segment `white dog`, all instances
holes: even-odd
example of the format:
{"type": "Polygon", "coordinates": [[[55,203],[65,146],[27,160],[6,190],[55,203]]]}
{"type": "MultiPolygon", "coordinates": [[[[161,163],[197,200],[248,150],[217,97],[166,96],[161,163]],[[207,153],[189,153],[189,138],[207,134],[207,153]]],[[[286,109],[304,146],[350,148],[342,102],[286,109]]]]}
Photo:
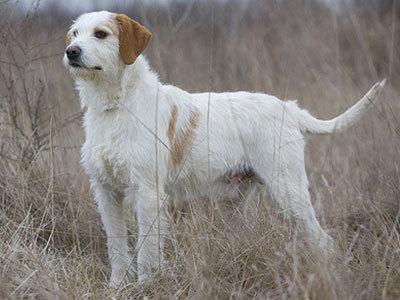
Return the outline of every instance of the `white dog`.
{"type": "Polygon", "coordinates": [[[384,81],[375,84],[362,99],[340,116],[328,121],[317,120],[306,111],[299,108],[295,101],[284,102],[271,95],[245,92],[191,94],[177,87],[162,84],[142,54],[151,39],[151,33],[144,27],[124,15],[102,11],[81,15],[70,28],[66,38],[67,47],[63,60],[75,81],[83,108],[88,108],[83,118],[86,140],[82,148],[82,163],[91,180],[91,184],[108,238],[108,250],[111,267],[111,284],[119,285],[132,270],[123,211],[123,201],[135,202],[139,231],[137,246],[137,268],[139,280],[147,277],[153,268],[159,267],[163,260],[163,242],[168,226],[163,208],[163,202],[168,192],[176,187],[187,187],[188,182],[196,182],[196,192],[208,196],[211,189],[215,199],[229,191],[229,196],[234,196],[232,190],[244,190],[251,180],[267,187],[275,202],[294,219],[315,248],[325,251],[332,247],[331,239],[319,225],[311,204],[304,162],[305,136],[340,132],[355,123],[373,104],[376,97],[384,85],[384,81]]]}

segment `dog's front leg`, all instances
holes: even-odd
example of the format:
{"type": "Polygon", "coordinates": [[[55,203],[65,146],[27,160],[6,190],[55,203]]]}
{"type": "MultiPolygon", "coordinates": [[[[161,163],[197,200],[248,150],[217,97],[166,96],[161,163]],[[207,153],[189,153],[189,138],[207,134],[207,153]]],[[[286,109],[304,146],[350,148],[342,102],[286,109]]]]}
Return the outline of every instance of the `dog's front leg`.
{"type": "Polygon", "coordinates": [[[111,266],[111,273],[110,284],[114,287],[120,286],[122,282],[128,280],[127,272],[130,268],[131,264],[131,258],[128,252],[127,232],[124,215],[123,195],[114,190],[109,186],[100,183],[96,181],[92,181],[91,184],[101,217],[107,236],[108,255],[111,266]]]}
{"type": "Polygon", "coordinates": [[[162,193],[157,194],[156,188],[146,187],[141,187],[135,192],[136,206],[136,210],[138,225],[138,237],[136,249],[137,253],[137,259],[138,279],[143,280],[147,278],[153,269],[158,269],[163,263],[163,247],[165,235],[167,234],[167,222],[164,210],[162,206],[165,195],[162,193]]]}

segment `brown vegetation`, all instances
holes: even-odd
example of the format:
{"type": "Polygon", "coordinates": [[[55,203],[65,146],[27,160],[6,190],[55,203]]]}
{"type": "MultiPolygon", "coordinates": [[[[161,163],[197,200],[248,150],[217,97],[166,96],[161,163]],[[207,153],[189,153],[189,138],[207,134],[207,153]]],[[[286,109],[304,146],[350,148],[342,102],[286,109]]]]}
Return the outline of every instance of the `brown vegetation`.
{"type": "MultiPolygon", "coordinates": [[[[296,299],[400,299],[400,293],[400,93],[400,3],[396,1],[355,1],[353,6],[343,1],[337,14],[317,1],[228,1],[224,4],[197,1],[192,7],[172,2],[168,8],[139,5],[123,12],[139,20],[153,32],[153,39],[146,53],[162,80],[190,91],[215,91],[238,90],[262,91],[287,99],[299,99],[300,104],[319,118],[329,118],[337,115],[357,100],[376,81],[388,76],[389,81],[375,108],[355,126],[343,134],[312,138],[307,148],[307,167],[314,206],[323,225],[335,239],[338,255],[332,261],[324,262],[313,257],[280,213],[263,194],[257,196],[263,208],[250,220],[242,217],[241,212],[232,210],[230,219],[220,218],[218,212],[210,213],[210,202],[188,196],[186,208],[173,213],[167,250],[169,263],[165,271],[144,283],[134,282],[117,294],[108,287],[109,267],[106,256],[105,236],[85,175],[79,165],[79,148],[83,140],[79,102],[71,80],[61,63],[65,34],[71,18],[52,7],[23,14],[13,9],[11,1],[0,2],[0,298],[99,299],[115,296],[119,299],[139,297],[193,299],[291,298],[296,299]]],[[[136,227],[133,216],[130,212],[131,241],[134,246],[136,227]]]]}

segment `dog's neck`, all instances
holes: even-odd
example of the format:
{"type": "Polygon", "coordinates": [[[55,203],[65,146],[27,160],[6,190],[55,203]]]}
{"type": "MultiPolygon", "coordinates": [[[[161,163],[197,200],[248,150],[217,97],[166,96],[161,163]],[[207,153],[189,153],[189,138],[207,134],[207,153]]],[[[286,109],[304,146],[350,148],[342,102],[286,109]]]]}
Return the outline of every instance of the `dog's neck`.
{"type": "MultiPolygon", "coordinates": [[[[79,92],[81,101],[81,107],[98,113],[113,111],[122,107],[130,107],[132,103],[124,103],[135,97],[136,94],[142,94],[140,90],[144,89],[156,91],[157,87],[154,87],[154,84],[159,82],[156,74],[152,72],[145,57],[141,54],[132,65],[127,65],[114,74],[99,74],[90,78],[78,78],[76,81],[76,86],[79,92]]],[[[136,99],[139,101],[142,99],[136,99]]]]}

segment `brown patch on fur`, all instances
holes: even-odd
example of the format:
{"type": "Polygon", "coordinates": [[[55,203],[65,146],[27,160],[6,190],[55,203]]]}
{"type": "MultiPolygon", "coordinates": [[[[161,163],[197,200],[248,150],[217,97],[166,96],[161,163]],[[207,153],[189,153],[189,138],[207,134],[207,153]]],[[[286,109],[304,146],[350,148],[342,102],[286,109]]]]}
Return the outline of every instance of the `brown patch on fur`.
{"type": "Polygon", "coordinates": [[[113,179],[114,177],[113,167],[112,166],[109,160],[105,158],[104,154],[101,158],[102,158],[103,165],[105,170],[105,172],[108,177],[113,179]]]}
{"type": "Polygon", "coordinates": [[[68,33],[66,35],[66,47],[68,47],[71,43],[71,35],[72,34],[68,33]]]}
{"type": "Polygon", "coordinates": [[[115,17],[120,25],[119,36],[119,50],[121,58],[124,63],[129,65],[134,63],[136,59],[145,49],[149,43],[152,35],[146,28],[130,18],[123,14],[119,14],[115,17]]]}
{"type": "Polygon", "coordinates": [[[185,153],[188,147],[192,141],[195,133],[195,129],[197,128],[200,116],[198,111],[193,111],[190,118],[189,122],[189,126],[177,134],[174,140],[174,134],[176,130],[175,126],[176,126],[178,112],[176,106],[174,106],[171,116],[171,121],[167,133],[171,146],[171,160],[170,167],[177,169],[183,162],[185,153]]]}
{"type": "Polygon", "coordinates": [[[171,146],[172,148],[173,143],[173,139],[175,134],[175,130],[178,114],[177,106],[175,105],[174,104],[171,114],[171,118],[168,129],[167,134],[171,146]]]}

